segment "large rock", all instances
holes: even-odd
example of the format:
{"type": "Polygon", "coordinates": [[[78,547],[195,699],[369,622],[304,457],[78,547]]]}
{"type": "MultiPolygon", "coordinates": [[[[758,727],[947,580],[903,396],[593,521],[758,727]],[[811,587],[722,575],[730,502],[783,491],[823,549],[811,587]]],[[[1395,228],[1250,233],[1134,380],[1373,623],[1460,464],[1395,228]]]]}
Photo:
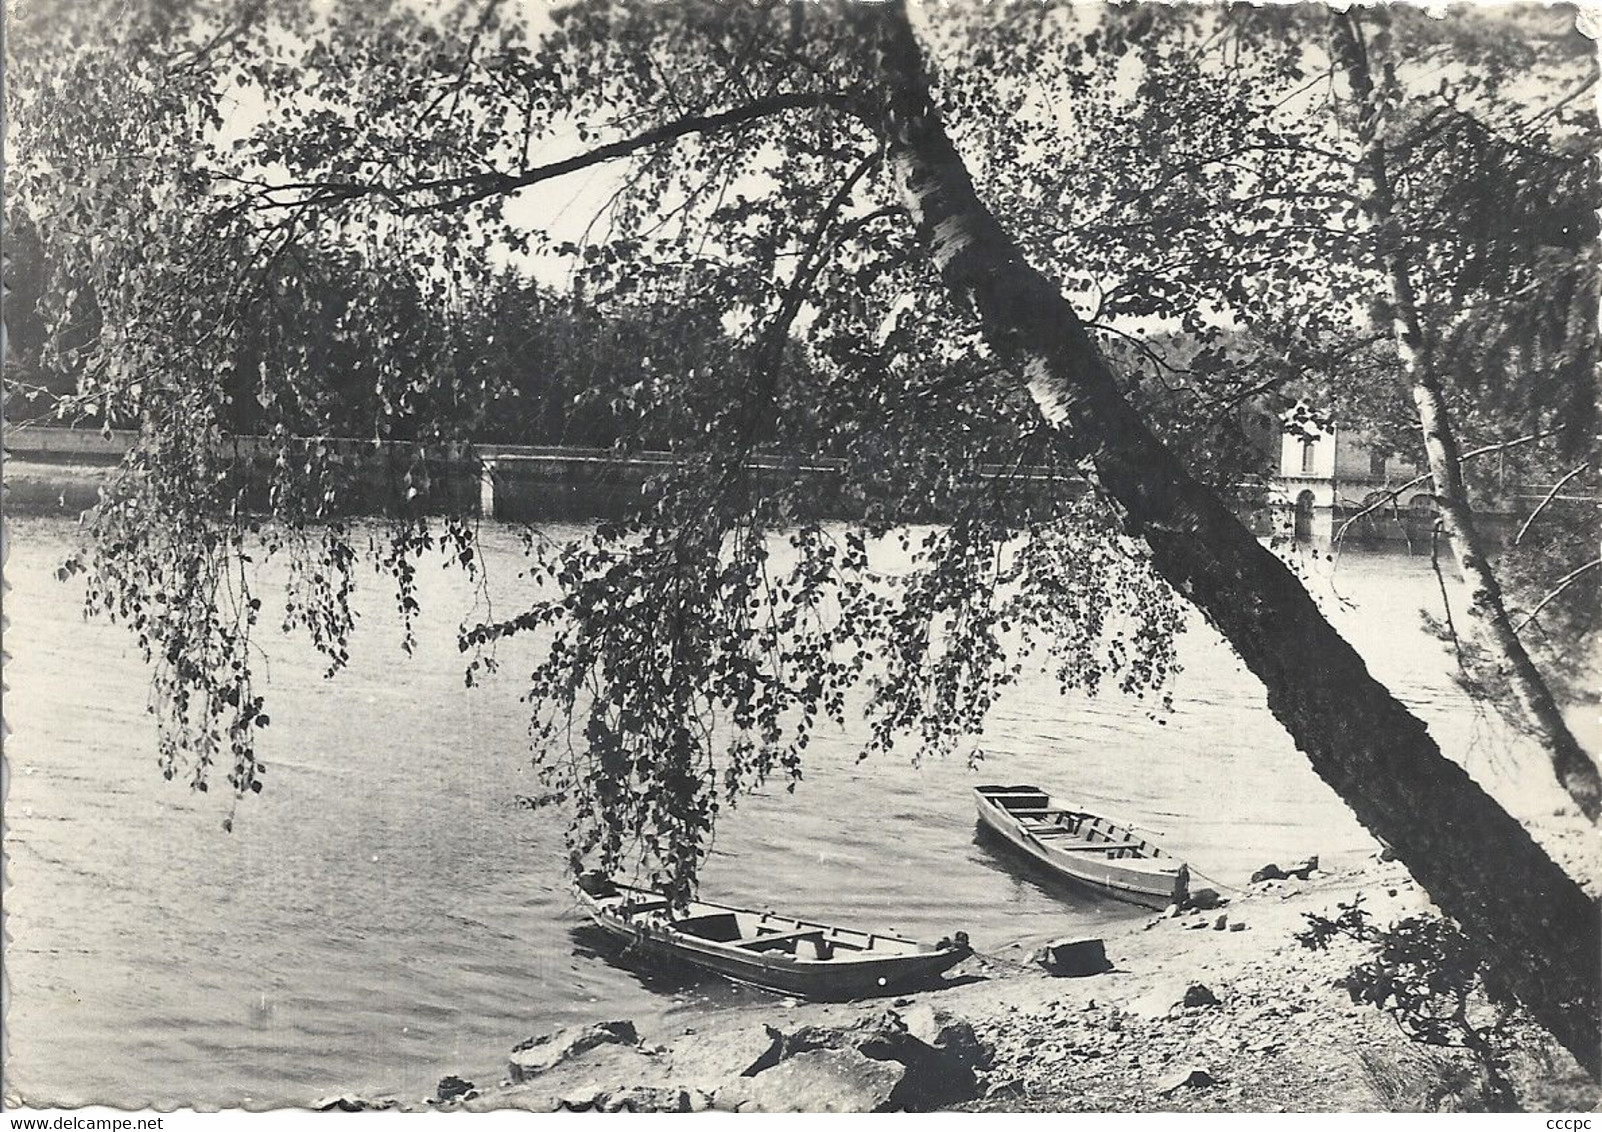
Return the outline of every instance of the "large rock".
{"type": "Polygon", "coordinates": [[[714,1106],[720,1109],[743,1112],[881,1112],[901,1107],[893,1098],[908,1069],[901,1063],[867,1057],[856,1048],[816,1048],[790,1057],[754,1076],[738,1078],[715,1095],[714,1106]]]}
{"type": "Polygon", "coordinates": [[[994,1052],[991,1047],[980,1039],[973,1025],[968,1021],[944,1009],[925,1003],[917,1003],[900,1012],[901,1020],[909,1035],[970,1070],[987,1071],[993,1063],[994,1052]]]}
{"type": "Polygon", "coordinates": [[[1055,940],[1045,945],[1036,955],[1036,960],[1049,971],[1057,975],[1071,977],[1081,977],[1102,973],[1113,969],[1113,965],[1106,956],[1104,940],[1092,937],[1075,937],[1055,940]]]}
{"type": "Polygon", "coordinates": [[[777,1063],[779,1058],[780,1033],[765,1025],[758,1024],[727,1029],[715,1029],[678,1038],[669,1049],[667,1073],[676,1084],[712,1092],[733,1079],[754,1074],[777,1063]]]}
{"type": "Polygon", "coordinates": [[[686,1034],[667,1049],[641,1044],[632,1023],[618,1022],[562,1030],[520,1044],[509,1061],[510,1087],[491,1098],[466,1096],[464,1107],[475,1111],[488,1107],[514,1107],[537,1112],[572,1110],[698,1111],[708,1105],[742,1111],[832,1111],[925,1110],[975,1097],[980,1089],[976,1072],[989,1069],[993,1055],[966,1020],[925,1004],[912,1003],[903,1014],[892,1009],[860,1017],[844,1026],[806,1025],[787,1033],[762,1024],[686,1034]]]}
{"type": "Polygon", "coordinates": [[[1204,984],[1194,983],[1188,986],[1181,1001],[1181,1005],[1185,1007],[1198,1007],[1219,1005],[1219,1000],[1213,991],[1204,984]]]}
{"type": "Polygon", "coordinates": [[[989,1064],[989,1053],[968,1025],[953,1018],[918,1019],[921,1030],[933,1025],[938,1046],[912,1033],[902,1016],[892,1010],[863,1018],[844,1028],[805,1026],[792,1033],[779,1035],[780,1064],[808,1052],[823,1049],[852,1049],[871,1060],[898,1063],[903,1071],[891,1100],[891,1108],[922,1111],[976,1097],[979,1088],[974,1068],[989,1064]]]}
{"type": "Polygon", "coordinates": [[[1182,1089],[1202,1089],[1210,1087],[1217,1083],[1215,1078],[1204,1068],[1199,1066],[1187,1066],[1167,1075],[1159,1082],[1159,1092],[1163,1095],[1170,1095],[1182,1089]]]}
{"type": "Polygon", "coordinates": [[[398,1103],[392,1099],[371,1099],[352,1094],[346,1094],[320,1098],[312,1102],[311,1109],[320,1112],[335,1111],[352,1112],[385,1110],[395,1108],[398,1103]]]}
{"type": "Polygon", "coordinates": [[[512,1110],[545,1113],[557,1111],[561,1108],[561,1097],[532,1085],[520,1085],[498,1089],[463,1102],[462,1107],[466,1112],[475,1113],[504,1110],[512,1110]]]}
{"type": "Polygon", "coordinates": [[[635,1045],[639,1041],[633,1022],[622,1020],[605,1022],[586,1027],[566,1027],[549,1034],[530,1038],[514,1047],[508,1066],[508,1074],[514,1084],[530,1080],[568,1059],[605,1044],[635,1045]]]}
{"type": "Polygon", "coordinates": [[[1219,1000],[1212,990],[1204,985],[1181,979],[1171,979],[1160,982],[1127,1004],[1127,1013],[1150,1019],[1161,1019],[1183,1008],[1217,1005],[1219,1000]]]}
{"type": "Polygon", "coordinates": [[[710,1106],[709,1098],[699,1090],[674,1087],[628,1086],[603,1094],[594,1100],[589,1107],[601,1112],[673,1112],[682,1113],[703,1111],[710,1106]]]}
{"type": "Polygon", "coordinates": [[[1255,871],[1248,882],[1253,884],[1271,880],[1294,879],[1306,881],[1319,869],[1319,858],[1315,854],[1289,867],[1282,868],[1275,863],[1270,863],[1255,871]]]}
{"type": "MultiPolygon", "coordinates": [[[[643,1107],[651,1095],[681,1089],[669,1071],[670,1060],[662,1054],[637,1045],[610,1042],[587,1047],[530,1076],[497,1095],[508,1106],[537,1111],[602,1109],[612,1097],[632,1097],[634,1107],[643,1107]]],[[[481,1097],[465,1106],[472,1112],[482,1107],[479,1101],[497,1099],[481,1097]]]]}

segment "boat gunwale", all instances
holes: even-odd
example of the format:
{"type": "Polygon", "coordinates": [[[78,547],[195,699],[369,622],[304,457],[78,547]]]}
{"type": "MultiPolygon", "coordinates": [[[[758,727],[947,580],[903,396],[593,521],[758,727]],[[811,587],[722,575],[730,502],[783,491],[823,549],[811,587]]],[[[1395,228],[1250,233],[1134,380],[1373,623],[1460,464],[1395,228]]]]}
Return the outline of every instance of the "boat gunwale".
{"type": "MultiPolygon", "coordinates": [[[[788,969],[814,967],[824,970],[864,969],[876,964],[905,965],[952,956],[966,957],[972,950],[955,944],[944,947],[882,932],[869,932],[695,898],[690,903],[719,911],[765,918],[771,916],[804,929],[845,934],[867,940],[867,946],[838,949],[827,958],[810,957],[787,951],[770,951],[745,948],[740,944],[762,939],[758,936],[726,941],[714,940],[677,929],[672,918],[651,923],[600,904],[605,898],[578,890],[592,918],[621,935],[648,939],[663,946],[701,952],[724,958],[740,966],[758,969],[779,967],[788,969]],[[875,951],[875,941],[902,945],[904,949],[875,951]]],[[[614,881],[615,887],[632,892],[651,893],[655,891],[614,881]]]]}

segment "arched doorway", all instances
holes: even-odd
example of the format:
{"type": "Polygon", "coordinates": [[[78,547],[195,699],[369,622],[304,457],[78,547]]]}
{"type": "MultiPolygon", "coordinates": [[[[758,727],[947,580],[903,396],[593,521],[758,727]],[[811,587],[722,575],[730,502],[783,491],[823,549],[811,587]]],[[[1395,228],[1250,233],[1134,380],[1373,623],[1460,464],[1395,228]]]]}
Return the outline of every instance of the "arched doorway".
{"type": "Polygon", "coordinates": [[[1313,528],[1314,495],[1311,491],[1305,490],[1297,496],[1294,512],[1294,528],[1296,540],[1302,541],[1311,539],[1313,528]]]}

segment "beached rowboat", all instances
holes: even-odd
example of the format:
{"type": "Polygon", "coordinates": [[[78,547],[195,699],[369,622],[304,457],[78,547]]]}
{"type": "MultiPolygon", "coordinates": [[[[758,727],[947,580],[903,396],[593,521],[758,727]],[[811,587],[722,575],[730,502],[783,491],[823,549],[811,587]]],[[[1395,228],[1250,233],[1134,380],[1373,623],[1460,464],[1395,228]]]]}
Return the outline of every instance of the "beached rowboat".
{"type": "Polygon", "coordinates": [[[1183,901],[1188,894],[1189,868],[1128,826],[1062,802],[1033,785],[983,785],[974,789],[978,815],[983,825],[1055,873],[1125,899],[1159,908],[1183,901]]]}
{"type": "Polygon", "coordinates": [[[933,946],[882,933],[864,932],[698,900],[676,913],[660,892],[587,876],[577,887],[577,896],[598,927],[646,952],[686,962],[734,980],[808,998],[840,1000],[923,986],[972,953],[964,932],[933,946]]]}

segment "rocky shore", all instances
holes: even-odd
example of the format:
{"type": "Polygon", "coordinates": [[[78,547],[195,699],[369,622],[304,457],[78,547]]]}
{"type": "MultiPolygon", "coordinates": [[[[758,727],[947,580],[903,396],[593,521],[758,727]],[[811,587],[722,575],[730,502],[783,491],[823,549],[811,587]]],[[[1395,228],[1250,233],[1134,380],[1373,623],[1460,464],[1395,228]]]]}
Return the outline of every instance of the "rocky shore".
{"type": "MultiPolygon", "coordinates": [[[[1377,857],[1362,866],[1334,872],[1276,867],[1213,906],[1154,915],[1059,955],[1076,974],[1055,973],[1022,949],[970,959],[940,988],[897,998],[847,1004],[808,1004],[779,999],[734,1018],[722,1015],[671,1033],[642,1033],[624,1019],[537,1035],[517,1044],[496,1080],[477,1083],[450,1075],[428,1099],[333,1097],[317,1102],[320,1108],[399,1108],[799,1111],[977,1110],[982,1111],[1459,1111],[1481,1106],[1478,1072],[1460,1051],[1414,1044],[1382,1010],[1355,1003],[1336,983],[1364,953],[1356,943],[1310,952],[1294,939],[1309,914],[1330,915],[1357,894],[1382,926],[1429,909],[1429,901],[1400,864],[1377,857]]],[[[1510,1071],[1525,1107],[1550,1111],[1594,1109],[1602,1097],[1569,1056],[1537,1028],[1520,1029],[1510,1071]]],[[[1602,872],[1602,849],[1593,828],[1558,814],[1536,834],[1594,892],[1602,872]]]]}

